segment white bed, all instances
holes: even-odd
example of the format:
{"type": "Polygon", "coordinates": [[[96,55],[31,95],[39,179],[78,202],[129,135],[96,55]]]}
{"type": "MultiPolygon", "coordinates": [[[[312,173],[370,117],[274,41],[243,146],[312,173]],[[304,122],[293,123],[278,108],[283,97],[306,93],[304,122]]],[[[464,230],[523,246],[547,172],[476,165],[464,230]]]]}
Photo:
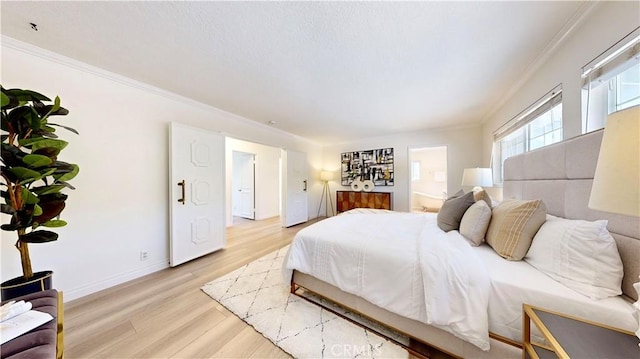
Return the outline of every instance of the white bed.
{"type": "Polygon", "coordinates": [[[526,303],[536,306],[566,313],[630,331],[635,331],[637,325],[633,317],[633,309],[629,300],[621,296],[614,297],[598,300],[594,300],[582,295],[558,282],[533,267],[525,261],[506,261],[500,257],[487,244],[473,248],[486,266],[491,280],[491,291],[488,310],[489,314],[489,331],[518,342],[522,340],[522,303],[526,303]]]}
{"type": "Polygon", "coordinates": [[[489,348],[487,309],[489,298],[489,278],[482,263],[464,238],[456,231],[444,232],[437,227],[435,216],[427,214],[399,213],[365,214],[345,214],[330,218],[299,231],[290,247],[284,267],[285,282],[290,282],[293,269],[313,276],[346,292],[363,298],[373,304],[401,316],[436,326],[485,350],[489,348]],[[471,302],[465,298],[475,298],[471,302]]]}
{"type": "MultiPolygon", "coordinates": [[[[436,298],[417,299],[422,292],[428,292],[420,283],[429,286],[418,267],[423,266],[426,255],[419,253],[424,237],[420,240],[410,240],[426,230],[421,223],[434,222],[430,214],[402,215],[402,226],[394,225],[394,214],[360,214],[348,219],[329,219],[302,230],[291,246],[291,256],[284,266],[292,271],[292,290],[299,286],[321,295],[403,332],[411,337],[457,357],[520,357],[520,349],[514,346],[521,342],[522,304],[527,303],[587,318],[630,331],[637,329],[632,314],[632,297],[638,298],[631,286],[640,273],[640,220],[636,217],[613,215],[586,209],[602,132],[599,131],[506,160],[504,198],[543,199],[550,214],[572,219],[609,219],[608,229],[615,239],[624,266],[623,295],[601,300],[592,300],[557,282],[524,261],[505,261],[488,246],[472,247],[464,243],[473,255],[464,259],[473,262],[479,274],[486,272],[489,283],[485,313],[479,312],[475,316],[486,316],[486,336],[490,336],[490,350],[476,334],[466,336],[467,322],[458,330],[440,324],[441,318],[435,319],[416,308],[427,303],[443,310],[442,304],[456,296],[464,296],[470,306],[466,309],[462,303],[448,314],[460,317],[466,311],[476,312],[484,300],[482,292],[443,291],[445,298],[436,290],[436,298]],[[392,259],[381,258],[362,250],[370,246],[380,249],[392,259]],[[417,259],[418,264],[405,260],[412,255],[417,259]],[[348,249],[340,249],[339,243],[347,243],[348,249]],[[344,278],[360,278],[351,283],[344,278]],[[402,301],[407,298],[414,307],[402,301]],[[395,268],[393,273],[382,268],[395,268]],[[372,222],[367,217],[378,217],[372,222]],[[317,273],[318,262],[322,270],[317,273]],[[371,271],[363,274],[367,266],[371,271]],[[386,265],[376,265],[384,260],[386,265]]],[[[443,236],[431,231],[430,235],[453,242],[457,239],[465,241],[455,230],[443,236]]],[[[456,243],[452,253],[468,250],[456,243]]],[[[463,274],[482,284],[485,278],[463,274]]],[[[483,320],[473,317],[470,325],[483,320]]],[[[429,262],[438,262],[439,258],[431,256],[429,262]]],[[[436,252],[450,249],[436,247],[436,252]]],[[[449,262],[440,262],[441,266],[449,266],[449,262]]]]}

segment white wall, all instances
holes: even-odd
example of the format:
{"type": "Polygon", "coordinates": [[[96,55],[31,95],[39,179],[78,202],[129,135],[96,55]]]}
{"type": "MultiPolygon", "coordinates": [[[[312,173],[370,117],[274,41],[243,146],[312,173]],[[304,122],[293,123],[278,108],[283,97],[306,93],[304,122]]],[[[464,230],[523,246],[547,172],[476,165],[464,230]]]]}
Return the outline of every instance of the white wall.
{"type": "Polygon", "coordinates": [[[515,116],[557,85],[562,83],[563,91],[563,116],[564,138],[570,138],[581,134],[581,88],[582,84],[581,73],[582,67],[640,25],[640,2],[635,1],[623,2],[617,1],[613,2],[605,1],[592,8],[535,73],[515,94],[486,121],[483,127],[483,156],[484,162],[488,163],[491,155],[491,149],[493,141],[492,132],[515,116]]]}
{"type": "MultiPolygon", "coordinates": [[[[62,216],[70,225],[59,230],[60,238],[57,242],[30,246],[34,270],[55,270],[54,286],[65,291],[65,299],[70,300],[166,267],[168,263],[168,151],[168,128],[171,121],[221,132],[226,135],[270,146],[307,152],[310,167],[320,167],[322,155],[320,146],[300,138],[213,108],[93,67],[3,36],[2,45],[1,83],[4,87],[32,89],[52,97],[59,95],[63,106],[70,110],[70,115],[60,118],[59,122],[76,128],[81,136],[59,132],[71,142],[64,153],[64,160],[80,165],[80,175],[72,182],[78,189],[71,192],[62,216]],[[149,251],[149,260],[140,262],[138,255],[141,250],[149,251]]],[[[18,251],[14,248],[14,233],[2,231],[0,278],[6,280],[21,274],[18,251]]],[[[315,215],[314,202],[310,200],[309,215],[315,215]]],[[[318,184],[317,198],[322,189],[318,184]]],[[[317,195],[311,191],[310,199],[317,195]]]]}
{"type": "Polygon", "coordinates": [[[394,186],[377,186],[373,191],[388,192],[393,192],[393,209],[400,211],[410,211],[410,174],[409,149],[433,146],[447,146],[448,150],[447,177],[447,184],[448,192],[454,193],[461,188],[462,175],[463,169],[469,167],[488,166],[488,160],[482,164],[482,133],[481,128],[476,126],[463,128],[417,131],[355,141],[351,142],[324,146],[323,168],[334,171],[335,180],[330,182],[330,187],[334,204],[336,199],[335,190],[350,190],[350,186],[340,186],[340,156],[342,152],[358,151],[392,147],[394,151],[394,186]]]}
{"type": "Polygon", "coordinates": [[[280,215],[279,198],[279,180],[280,178],[279,165],[281,149],[274,147],[227,137],[226,140],[226,164],[227,180],[226,184],[227,206],[227,227],[233,224],[232,214],[232,181],[233,176],[232,171],[232,152],[236,151],[255,154],[255,209],[256,207],[255,219],[260,220],[280,215]]]}

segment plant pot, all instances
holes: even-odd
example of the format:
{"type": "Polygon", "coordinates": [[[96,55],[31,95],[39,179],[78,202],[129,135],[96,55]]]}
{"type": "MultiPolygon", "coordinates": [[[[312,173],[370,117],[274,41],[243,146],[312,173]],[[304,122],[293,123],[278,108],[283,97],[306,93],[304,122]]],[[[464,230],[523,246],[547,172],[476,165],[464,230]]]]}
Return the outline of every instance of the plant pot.
{"type": "Polygon", "coordinates": [[[2,301],[6,301],[20,296],[50,289],[52,289],[52,279],[53,271],[43,271],[41,272],[34,273],[34,276],[27,281],[22,276],[11,279],[0,284],[0,292],[2,301]]]}

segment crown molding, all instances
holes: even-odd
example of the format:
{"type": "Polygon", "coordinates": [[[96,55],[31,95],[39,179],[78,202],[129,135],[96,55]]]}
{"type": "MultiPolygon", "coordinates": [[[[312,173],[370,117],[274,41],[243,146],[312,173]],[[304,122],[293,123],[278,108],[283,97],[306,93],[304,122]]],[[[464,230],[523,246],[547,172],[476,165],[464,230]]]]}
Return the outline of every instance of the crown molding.
{"type": "MultiPolygon", "coordinates": [[[[0,35],[0,45],[24,53],[31,55],[69,67],[82,72],[107,79],[133,88],[191,106],[241,122],[248,125],[259,127],[273,133],[283,135],[311,143],[319,144],[311,140],[265,124],[250,119],[195,100],[142,82],[83,62],[19,40],[4,35],[0,35]]],[[[225,135],[240,139],[235,135],[222,133],[225,135]]]]}

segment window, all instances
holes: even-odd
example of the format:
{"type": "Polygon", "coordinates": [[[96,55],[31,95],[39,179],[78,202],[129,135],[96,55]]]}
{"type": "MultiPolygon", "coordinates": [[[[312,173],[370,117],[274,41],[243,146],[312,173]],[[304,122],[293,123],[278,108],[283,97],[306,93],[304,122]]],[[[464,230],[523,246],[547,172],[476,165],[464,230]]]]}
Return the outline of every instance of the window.
{"type": "Polygon", "coordinates": [[[413,161],[411,164],[411,177],[412,181],[416,181],[420,180],[420,161],[413,161]]]}
{"type": "Polygon", "coordinates": [[[604,127],[608,114],[634,106],[640,105],[640,27],[635,30],[588,64],[583,67],[582,112],[582,132],[587,133],[604,127]]]}
{"type": "Polygon", "coordinates": [[[561,141],[563,137],[562,106],[561,86],[557,86],[550,92],[513,119],[494,132],[493,160],[492,165],[494,169],[494,183],[503,183],[503,163],[507,158],[561,141]]]}

